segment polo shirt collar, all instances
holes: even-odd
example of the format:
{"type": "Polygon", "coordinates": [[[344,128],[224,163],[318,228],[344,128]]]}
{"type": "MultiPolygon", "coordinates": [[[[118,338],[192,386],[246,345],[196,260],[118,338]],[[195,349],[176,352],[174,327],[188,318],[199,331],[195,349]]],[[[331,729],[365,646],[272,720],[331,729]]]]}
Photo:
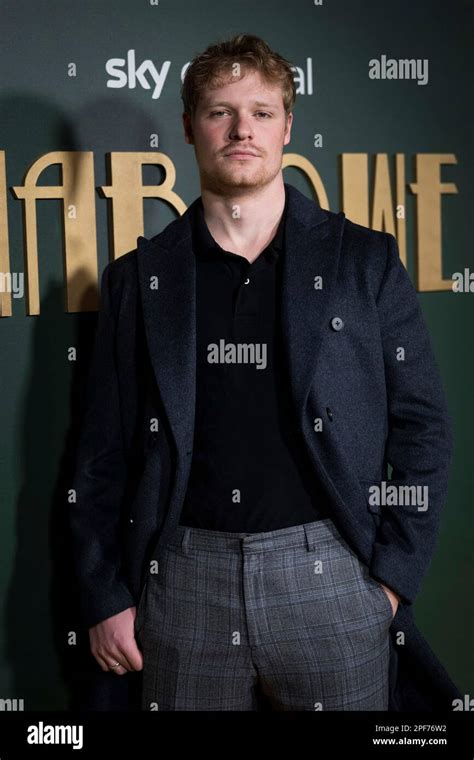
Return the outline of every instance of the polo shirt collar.
{"type": "MultiPolygon", "coordinates": [[[[214,239],[211,234],[205,221],[203,204],[200,196],[196,205],[193,223],[193,241],[196,255],[203,259],[212,259],[225,257],[226,260],[233,259],[240,260],[249,265],[249,262],[242,256],[233,252],[227,251],[220,246],[214,239]]],[[[287,213],[288,203],[288,194],[285,188],[285,206],[276,232],[274,237],[253,263],[254,264],[262,257],[266,257],[270,261],[277,261],[284,245],[284,230],[287,213]]]]}

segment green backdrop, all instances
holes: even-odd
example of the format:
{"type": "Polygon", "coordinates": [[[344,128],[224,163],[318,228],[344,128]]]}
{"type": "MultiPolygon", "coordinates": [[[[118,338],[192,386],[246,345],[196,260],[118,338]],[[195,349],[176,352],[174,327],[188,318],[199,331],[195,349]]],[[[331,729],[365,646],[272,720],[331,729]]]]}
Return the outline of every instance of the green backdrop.
{"type": "MultiPolygon", "coordinates": [[[[343,0],[316,5],[309,0],[295,0],[291,3],[244,0],[167,1],[83,0],[79,3],[14,0],[0,3],[0,149],[6,152],[7,187],[21,185],[28,166],[41,155],[54,150],[94,150],[96,186],[107,184],[106,154],[111,151],[147,151],[149,132],[160,132],[160,150],[172,158],[177,174],[175,189],[188,206],[200,191],[193,149],[183,141],[179,92],[181,67],[213,41],[241,32],[256,33],[292,62],[304,68],[312,58],[313,94],[298,95],[291,143],[285,150],[306,157],[321,174],[332,211],[340,211],[340,154],[345,153],[389,153],[392,169],[394,153],[406,154],[406,182],[415,181],[413,156],[417,153],[455,153],[458,164],[442,168],[443,181],[456,183],[458,194],[442,196],[443,276],[473,266],[472,231],[473,148],[472,131],[472,3],[402,0],[396,3],[343,0]],[[172,62],[160,98],[153,99],[150,88],[107,88],[106,60],[126,56],[129,49],[136,50],[136,61],[172,62]],[[429,83],[423,87],[412,81],[373,81],[368,78],[368,60],[381,57],[429,59],[429,83]],[[314,133],[323,134],[323,148],[313,147],[314,133]],[[77,77],[66,74],[69,62],[77,63],[77,77]]],[[[61,201],[37,202],[41,316],[27,316],[25,299],[13,299],[13,316],[0,319],[1,523],[0,542],[0,698],[23,698],[25,709],[67,709],[72,690],[90,685],[86,637],[80,630],[68,542],[66,490],[70,487],[79,408],[96,317],[94,313],[65,314],[61,201]],[[68,362],[67,348],[77,346],[79,361],[68,362]],[[76,645],[68,638],[70,631],[79,631],[76,645]]],[[[438,548],[415,607],[417,623],[463,693],[474,695],[473,651],[472,472],[472,333],[474,294],[419,293],[435,346],[455,428],[455,455],[438,548]]],[[[8,190],[8,222],[11,271],[24,272],[22,204],[8,190]]],[[[96,194],[99,273],[111,256],[108,202],[96,194]]],[[[176,216],[164,202],[145,200],[145,235],[151,238],[176,216]]],[[[413,275],[416,199],[407,190],[408,271],[413,275]]],[[[311,197],[312,188],[300,169],[285,168],[283,178],[311,197]]],[[[56,166],[44,173],[40,184],[56,184],[61,177],[56,166]]],[[[146,167],[144,183],[160,183],[160,170],[146,167]]]]}

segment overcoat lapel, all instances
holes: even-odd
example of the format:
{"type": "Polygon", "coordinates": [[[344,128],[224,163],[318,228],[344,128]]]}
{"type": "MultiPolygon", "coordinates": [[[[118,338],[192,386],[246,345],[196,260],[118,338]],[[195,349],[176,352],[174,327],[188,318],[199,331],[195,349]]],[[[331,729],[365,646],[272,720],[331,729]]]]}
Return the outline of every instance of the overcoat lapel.
{"type": "Polygon", "coordinates": [[[290,193],[289,211],[285,237],[286,251],[283,259],[281,304],[282,334],[285,352],[287,356],[291,393],[299,424],[305,414],[306,402],[315,373],[319,355],[319,348],[325,326],[330,318],[330,308],[338,271],[344,218],[343,212],[329,219],[317,206],[308,201],[308,207],[292,206],[290,193]]]}
{"type": "Polygon", "coordinates": [[[179,457],[193,448],[196,376],[196,320],[195,267],[188,210],[175,224],[175,240],[169,240],[169,236],[159,235],[149,241],[144,238],[138,238],[138,266],[145,330],[151,361],[162,402],[164,406],[179,457]]]}

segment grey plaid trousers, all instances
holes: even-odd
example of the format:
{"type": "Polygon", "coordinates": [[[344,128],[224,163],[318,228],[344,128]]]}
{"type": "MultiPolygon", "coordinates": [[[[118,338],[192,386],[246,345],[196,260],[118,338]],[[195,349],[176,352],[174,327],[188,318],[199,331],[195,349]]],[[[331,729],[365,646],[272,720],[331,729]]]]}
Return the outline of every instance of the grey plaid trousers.
{"type": "Polygon", "coordinates": [[[259,710],[257,695],[260,691],[271,710],[313,711],[388,710],[390,639],[389,630],[393,616],[390,599],[328,518],[292,527],[254,534],[213,531],[179,525],[158,563],[158,572],[149,576],[142,592],[135,622],[135,636],[143,656],[142,710],[177,711],[240,711],[259,710]]]}

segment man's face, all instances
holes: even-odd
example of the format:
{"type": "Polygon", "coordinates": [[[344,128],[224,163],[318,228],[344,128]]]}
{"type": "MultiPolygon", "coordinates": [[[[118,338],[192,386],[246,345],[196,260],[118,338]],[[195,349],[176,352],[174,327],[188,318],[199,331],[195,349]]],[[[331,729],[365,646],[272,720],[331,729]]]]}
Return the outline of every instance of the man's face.
{"type": "Polygon", "coordinates": [[[267,185],[281,170],[283,147],[289,143],[293,114],[285,115],[281,86],[267,84],[257,72],[248,71],[242,79],[230,78],[224,86],[204,92],[201,96],[192,122],[187,114],[183,114],[186,142],[194,145],[203,186],[217,192],[236,194],[267,185]],[[238,155],[238,151],[248,153],[238,155]]]}

